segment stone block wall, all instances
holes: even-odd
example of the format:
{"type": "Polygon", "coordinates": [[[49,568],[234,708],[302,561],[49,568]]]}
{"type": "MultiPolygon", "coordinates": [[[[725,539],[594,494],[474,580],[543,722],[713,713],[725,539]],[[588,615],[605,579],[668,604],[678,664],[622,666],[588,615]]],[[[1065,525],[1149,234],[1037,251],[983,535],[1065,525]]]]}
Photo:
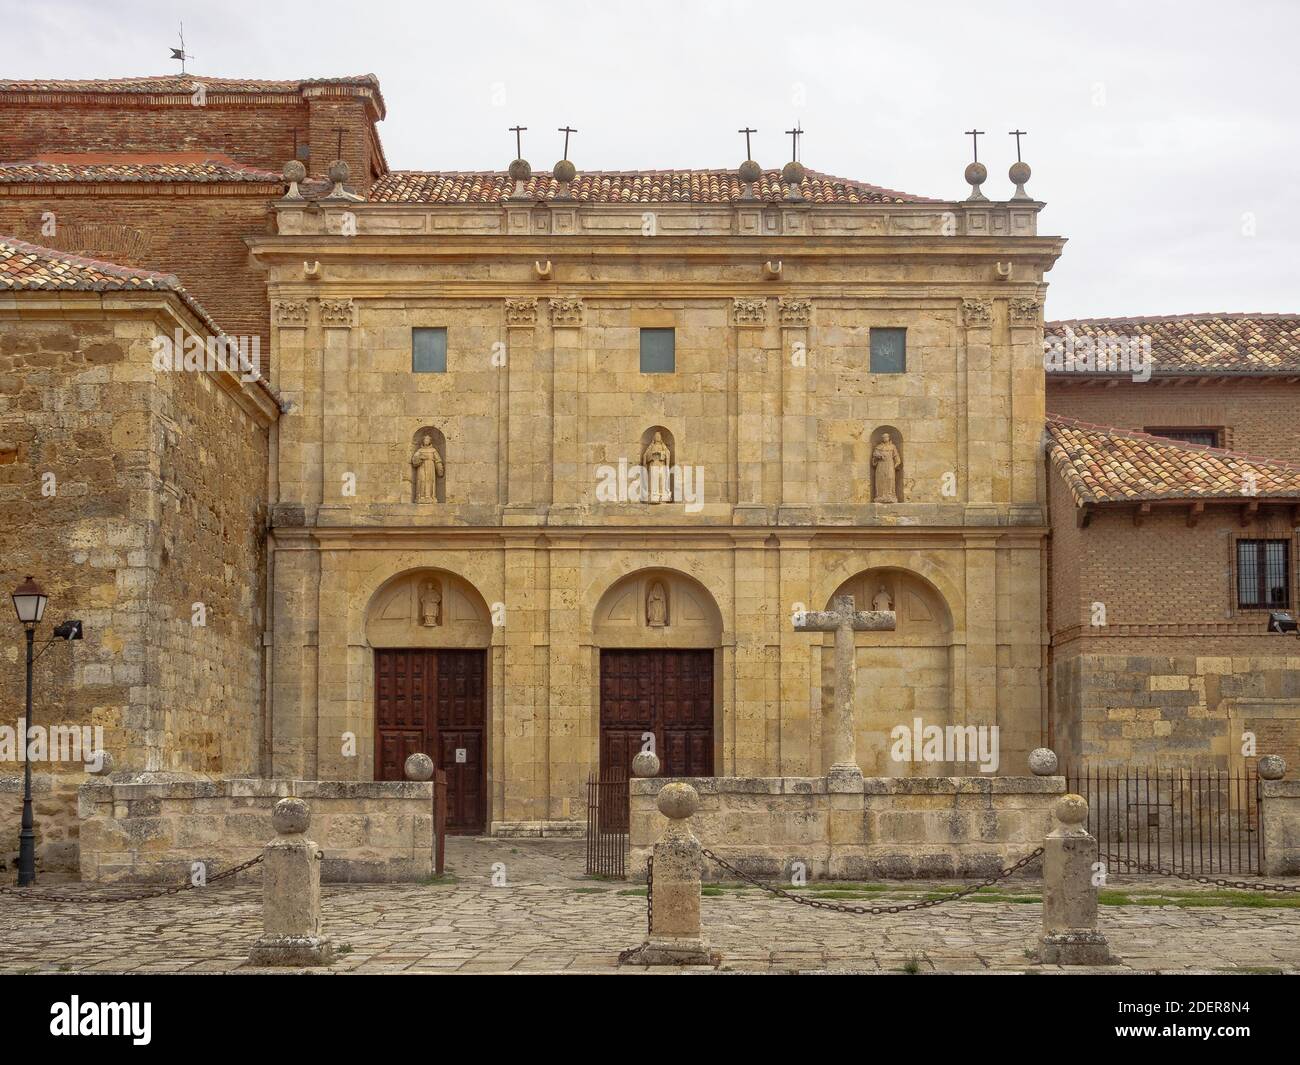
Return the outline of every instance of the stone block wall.
{"type": "Polygon", "coordinates": [[[219,781],[162,783],[119,783],[97,781],[83,785],[79,792],[80,832],[80,873],[83,880],[105,882],[179,883],[190,877],[193,863],[204,862],[209,876],[256,856],[274,835],[270,812],[279,799],[291,796],[305,799],[312,813],[308,834],[323,849],[322,879],[331,882],[416,881],[432,874],[433,784],[414,782],[348,782],[259,779],[228,779],[219,781]]]}
{"type": "Polygon", "coordinates": [[[1300,781],[1296,780],[1261,781],[1261,801],[1260,814],[1264,853],[1264,875],[1275,876],[1300,874],[1300,781]]]}
{"type": "MultiPolygon", "coordinates": [[[[775,881],[791,877],[795,861],[803,864],[808,877],[844,879],[984,877],[1039,847],[1051,824],[1051,804],[1066,788],[1062,777],[989,777],[865,778],[861,790],[845,791],[826,777],[743,778],[720,777],[687,779],[700,793],[701,806],[690,824],[703,845],[743,871],[775,881]]],[[[630,870],[643,878],[648,857],[667,822],[654,805],[665,778],[630,781],[630,870]]],[[[707,878],[727,880],[730,875],[706,859],[704,873],[707,878]]]]}
{"type": "MultiPolygon", "coordinates": [[[[77,789],[84,777],[68,773],[33,772],[33,810],[36,834],[36,867],[38,879],[50,874],[57,878],[76,877],[79,866],[78,851],[79,823],[77,816],[77,789]]],[[[21,826],[23,779],[21,773],[0,774],[0,883],[10,884],[17,869],[18,843],[21,826]]]]}

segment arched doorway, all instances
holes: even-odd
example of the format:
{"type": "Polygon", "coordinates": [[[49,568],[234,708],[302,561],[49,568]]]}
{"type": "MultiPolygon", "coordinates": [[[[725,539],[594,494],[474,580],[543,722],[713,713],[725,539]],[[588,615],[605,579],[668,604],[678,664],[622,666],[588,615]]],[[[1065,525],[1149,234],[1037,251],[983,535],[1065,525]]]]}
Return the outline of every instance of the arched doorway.
{"type": "Polygon", "coordinates": [[[627,774],[633,756],[650,742],[660,759],[662,776],[713,776],[719,682],[718,658],[722,631],[721,614],[711,594],[695,579],[673,570],[658,568],[639,571],[619,580],[601,597],[593,617],[594,642],[599,651],[599,767],[603,777],[627,774]]]}
{"type": "Polygon", "coordinates": [[[448,832],[481,834],[486,828],[487,709],[488,703],[486,660],[492,632],[491,619],[486,603],[470,583],[447,571],[422,568],[401,574],[384,584],[371,600],[366,617],[366,635],[374,656],[375,780],[403,780],[405,759],[412,753],[426,752],[448,776],[448,832]]]}
{"type": "MultiPolygon", "coordinates": [[[[901,724],[915,730],[916,722],[944,727],[953,722],[953,622],[946,600],[933,584],[910,570],[894,567],[880,567],[862,571],[842,583],[828,599],[827,610],[839,595],[852,594],[858,609],[893,609],[896,615],[896,629],[891,632],[866,632],[857,634],[855,656],[856,669],[855,744],[859,764],[866,776],[931,776],[969,773],[969,768],[939,763],[898,760],[891,756],[893,730],[901,724]]],[[[824,639],[822,678],[824,705],[830,705],[828,691],[834,688],[832,633],[824,639]]]]}

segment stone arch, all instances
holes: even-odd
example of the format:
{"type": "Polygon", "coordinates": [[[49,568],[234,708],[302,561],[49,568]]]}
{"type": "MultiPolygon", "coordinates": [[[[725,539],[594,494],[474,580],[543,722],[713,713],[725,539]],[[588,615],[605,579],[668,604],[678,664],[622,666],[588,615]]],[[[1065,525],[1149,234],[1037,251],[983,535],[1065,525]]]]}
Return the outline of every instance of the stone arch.
{"type": "Polygon", "coordinates": [[[872,431],[869,441],[868,451],[870,494],[871,503],[880,502],[877,480],[877,471],[873,460],[877,446],[881,444],[887,433],[899,454],[900,463],[894,473],[894,494],[896,502],[904,502],[904,476],[906,469],[906,458],[903,435],[894,425],[881,425],[872,431]]]}
{"type": "MultiPolygon", "coordinates": [[[[411,455],[422,446],[424,438],[428,436],[443,465],[445,475],[436,479],[435,488],[435,502],[446,503],[448,458],[446,438],[442,431],[432,425],[425,425],[415,431],[411,439],[411,455]]],[[[406,490],[405,501],[410,502],[421,502],[416,493],[416,471],[410,464],[409,455],[405,470],[406,490]]]]}
{"type": "Polygon", "coordinates": [[[716,648],[721,646],[723,630],[722,615],[711,593],[697,580],[682,572],[661,566],[636,571],[617,580],[601,596],[592,614],[593,643],[599,648],[636,647],[716,648]],[[662,598],[663,623],[655,624],[654,600],[657,592],[662,598]]]}
{"type": "MultiPolygon", "coordinates": [[[[924,726],[953,724],[956,661],[953,614],[940,588],[920,574],[906,567],[886,565],[860,570],[842,581],[826,600],[828,610],[838,595],[852,594],[858,609],[882,608],[882,589],[897,617],[894,632],[866,632],[857,634],[855,660],[858,673],[855,714],[856,745],[859,764],[867,776],[909,776],[968,775],[973,766],[893,760],[890,756],[892,730],[900,724],[912,728],[919,717],[924,726]]],[[[829,706],[833,679],[832,633],[823,638],[822,667],[823,706],[829,706]]]]}
{"type": "Polygon", "coordinates": [[[365,612],[365,638],[370,647],[395,648],[486,648],[492,643],[493,631],[491,612],[484,598],[473,584],[448,570],[430,567],[405,570],[385,581],[371,597],[365,612]],[[438,606],[436,623],[430,624],[430,603],[435,600],[438,606]]]}

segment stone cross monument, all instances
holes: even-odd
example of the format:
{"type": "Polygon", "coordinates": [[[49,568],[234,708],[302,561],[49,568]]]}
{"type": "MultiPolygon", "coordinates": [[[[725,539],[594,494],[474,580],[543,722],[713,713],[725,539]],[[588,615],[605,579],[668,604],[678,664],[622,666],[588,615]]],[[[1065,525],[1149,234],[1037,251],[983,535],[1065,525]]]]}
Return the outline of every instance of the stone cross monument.
{"type": "Polygon", "coordinates": [[[896,627],[895,611],[856,611],[853,595],[840,595],[834,599],[834,609],[828,611],[806,612],[796,617],[794,627],[799,632],[835,632],[834,657],[835,682],[831,724],[833,739],[831,776],[855,775],[861,777],[855,750],[854,709],[856,685],[855,648],[854,635],[855,631],[893,631],[896,627]]]}

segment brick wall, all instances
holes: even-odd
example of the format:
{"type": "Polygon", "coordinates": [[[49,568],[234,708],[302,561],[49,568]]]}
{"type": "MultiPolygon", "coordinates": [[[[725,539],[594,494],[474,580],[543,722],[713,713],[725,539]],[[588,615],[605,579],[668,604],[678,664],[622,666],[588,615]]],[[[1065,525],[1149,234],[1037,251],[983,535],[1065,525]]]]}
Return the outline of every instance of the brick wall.
{"type": "Polygon", "coordinates": [[[1300,398],[1300,384],[1280,381],[1226,379],[1207,384],[1197,381],[1170,383],[1154,381],[1145,383],[1123,382],[1104,387],[1065,382],[1048,377],[1046,403],[1048,411],[1093,423],[1142,430],[1148,427],[1226,427],[1221,446],[1289,462],[1300,462],[1300,438],[1295,431],[1295,410],[1300,398]]]}

